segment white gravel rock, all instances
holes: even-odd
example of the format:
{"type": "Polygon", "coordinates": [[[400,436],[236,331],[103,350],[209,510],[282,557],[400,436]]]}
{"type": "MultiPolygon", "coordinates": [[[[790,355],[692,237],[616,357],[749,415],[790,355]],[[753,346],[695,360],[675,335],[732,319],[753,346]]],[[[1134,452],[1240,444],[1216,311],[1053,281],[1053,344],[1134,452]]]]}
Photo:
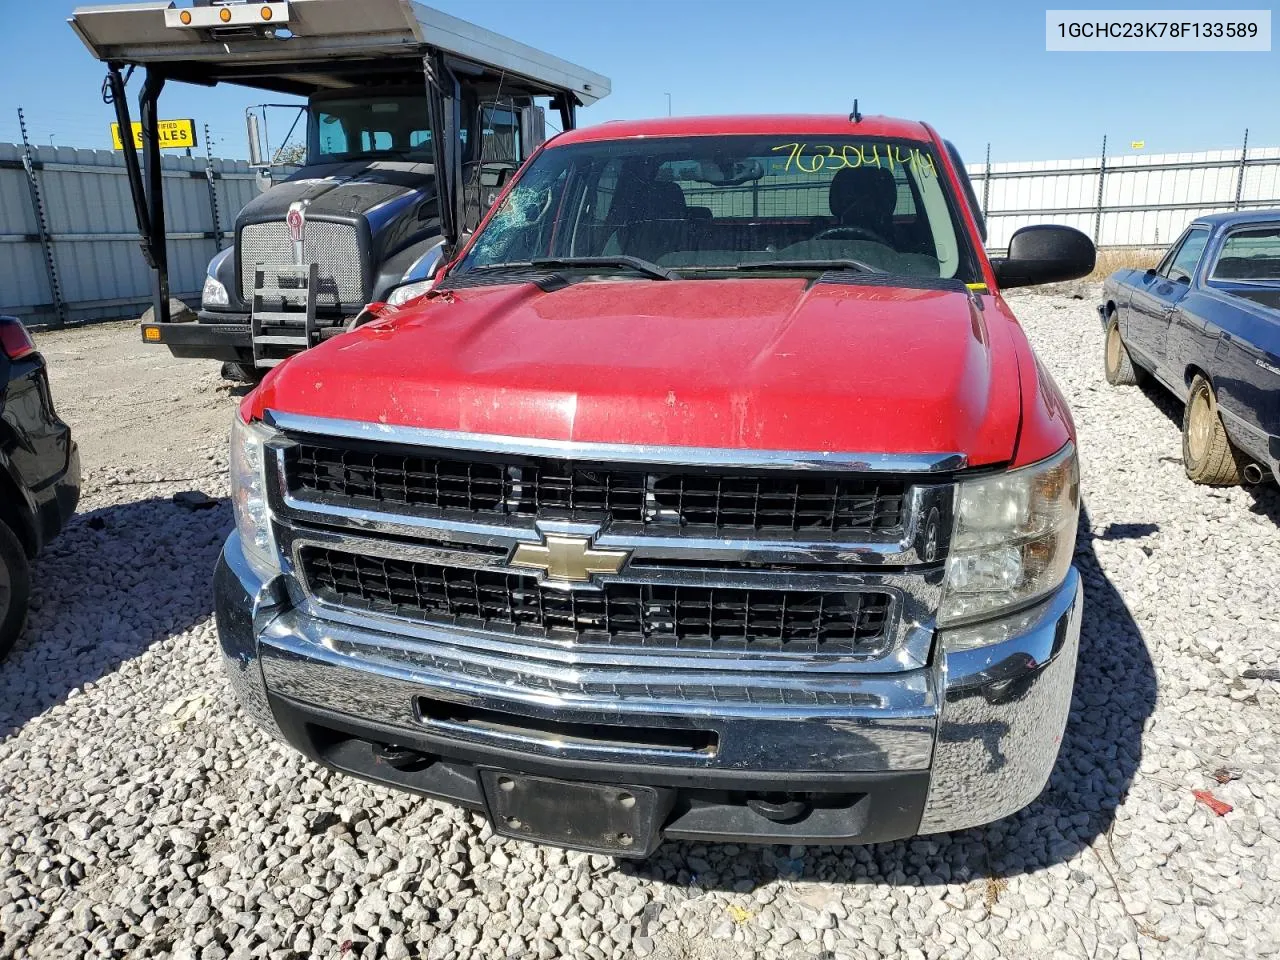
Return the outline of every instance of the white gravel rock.
{"type": "Polygon", "coordinates": [[[225,431],[235,402],[204,362],[174,360],[136,343],[132,328],[100,327],[39,337],[51,361],[55,395],[86,453],[84,505],[64,536],[36,563],[32,625],[0,674],[0,957],[341,958],[737,958],[997,957],[1240,958],[1280,955],[1280,684],[1241,676],[1245,668],[1280,665],[1280,490],[1195,488],[1182,475],[1177,403],[1154,391],[1108,388],[1101,375],[1102,336],[1090,301],[1027,293],[1012,300],[1031,338],[1073,408],[1080,434],[1086,514],[1077,551],[1087,602],[1076,695],[1058,766],[1043,796],[1023,812],[979,830],[870,847],[762,848],[669,843],[648,863],[634,864],[499,840],[472,814],[330,774],[256,732],[240,715],[221,675],[211,614],[210,569],[231,520],[225,497],[225,431]],[[188,489],[216,499],[213,509],[190,510],[170,499],[188,489]],[[1208,789],[1234,809],[1220,818],[1191,795],[1208,789]]]}

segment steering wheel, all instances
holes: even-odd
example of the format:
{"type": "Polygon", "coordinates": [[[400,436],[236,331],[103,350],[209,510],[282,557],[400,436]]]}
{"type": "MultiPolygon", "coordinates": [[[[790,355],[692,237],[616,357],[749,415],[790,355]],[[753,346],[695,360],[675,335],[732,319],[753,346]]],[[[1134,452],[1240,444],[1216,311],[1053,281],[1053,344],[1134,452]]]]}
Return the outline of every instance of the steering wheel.
{"type": "Polygon", "coordinates": [[[883,246],[892,248],[892,244],[877,233],[867,228],[856,226],[837,226],[826,229],[812,238],[810,242],[828,239],[848,238],[868,240],[883,246]]]}

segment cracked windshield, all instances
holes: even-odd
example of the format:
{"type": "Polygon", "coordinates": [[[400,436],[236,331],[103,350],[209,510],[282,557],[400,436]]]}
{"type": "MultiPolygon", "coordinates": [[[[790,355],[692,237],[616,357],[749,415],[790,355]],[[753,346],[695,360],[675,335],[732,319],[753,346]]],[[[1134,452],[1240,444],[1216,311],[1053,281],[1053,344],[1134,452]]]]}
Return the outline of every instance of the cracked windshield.
{"type": "Polygon", "coordinates": [[[714,276],[717,271],[827,265],[913,277],[972,279],[969,253],[963,246],[937,156],[921,144],[878,139],[830,138],[812,142],[787,137],[725,136],[616,141],[552,147],[538,157],[497,210],[461,266],[461,270],[492,269],[550,259],[625,258],[681,276],[714,276]]]}

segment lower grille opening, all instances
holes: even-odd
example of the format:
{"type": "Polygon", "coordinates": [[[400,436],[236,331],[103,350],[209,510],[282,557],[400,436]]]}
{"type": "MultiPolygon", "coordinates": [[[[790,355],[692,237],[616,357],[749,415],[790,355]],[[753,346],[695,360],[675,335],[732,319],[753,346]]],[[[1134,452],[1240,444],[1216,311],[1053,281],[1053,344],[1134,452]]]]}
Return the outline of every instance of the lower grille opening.
{"type": "Polygon", "coordinates": [[[658,750],[714,756],[718,743],[718,736],[712,731],[687,729],[649,728],[637,726],[558,721],[497,711],[419,696],[416,701],[418,716],[429,726],[434,724],[486,733],[583,746],[599,746],[623,749],[658,750]]]}
{"type": "Polygon", "coordinates": [[[366,555],[312,546],[301,549],[302,568],[310,589],[327,602],[426,621],[586,643],[684,651],[819,654],[879,656],[888,648],[892,596],[877,591],[822,591],[608,582],[593,590],[564,590],[540,584],[535,577],[493,569],[480,569],[366,555]]]}

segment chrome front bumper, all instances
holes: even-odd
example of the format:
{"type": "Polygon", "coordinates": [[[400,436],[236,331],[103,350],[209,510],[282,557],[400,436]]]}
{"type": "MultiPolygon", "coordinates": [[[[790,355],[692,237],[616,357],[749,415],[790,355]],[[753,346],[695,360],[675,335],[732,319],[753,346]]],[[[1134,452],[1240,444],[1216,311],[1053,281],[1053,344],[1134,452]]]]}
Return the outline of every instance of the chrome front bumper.
{"type": "MultiPolygon", "coordinates": [[[[851,673],[836,663],[771,674],[660,671],[661,655],[639,664],[584,667],[567,654],[563,665],[524,663],[453,642],[451,629],[340,623],[290,599],[283,577],[266,584],[249,568],[233,533],[219,562],[214,584],[219,635],[229,675],[246,712],[271,732],[319,760],[355,773],[469,804],[477,797],[466,784],[450,789],[345,762],[339,749],[327,755],[312,735],[319,728],[342,731],[373,743],[402,744],[447,760],[454,781],[485,765],[585,780],[721,790],[864,792],[878,801],[842,828],[771,830],[765,820],[740,837],[869,841],[970,827],[1002,817],[1030,803],[1041,791],[1054,764],[1070,704],[1080,628],[1081,585],[1074,569],[1057,592],[1031,610],[981,628],[992,644],[947,655],[945,633],[929,666],[900,673],[851,673]],[[446,704],[513,722],[476,727],[428,705],[446,704]],[[713,748],[688,749],[680,732],[711,734],[713,748]],[[557,724],[605,732],[603,736],[579,738],[557,735],[557,724]],[[658,735],[650,738],[630,736],[638,728],[658,735]]],[[[667,835],[721,837],[723,831],[706,820],[667,828],[667,835]]]]}

